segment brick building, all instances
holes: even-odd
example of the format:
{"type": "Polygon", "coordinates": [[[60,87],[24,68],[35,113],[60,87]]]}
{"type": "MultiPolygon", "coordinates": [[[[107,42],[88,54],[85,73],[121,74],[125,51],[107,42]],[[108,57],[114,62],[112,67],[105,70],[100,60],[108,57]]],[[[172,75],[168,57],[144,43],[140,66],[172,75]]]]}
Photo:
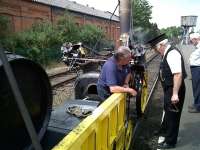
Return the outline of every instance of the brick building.
{"type": "Polygon", "coordinates": [[[108,38],[114,41],[117,47],[119,44],[120,28],[119,17],[114,15],[113,17],[112,14],[113,13],[101,11],[91,7],[82,5],[72,1],[64,0],[0,0],[0,15],[4,15],[8,17],[11,21],[11,25],[12,29],[14,32],[21,31],[28,28],[34,23],[44,20],[48,20],[55,24],[56,20],[56,19],[64,13],[66,9],[74,16],[77,25],[92,24],[93,24],[100,28],[104,30],[108,38]]]}

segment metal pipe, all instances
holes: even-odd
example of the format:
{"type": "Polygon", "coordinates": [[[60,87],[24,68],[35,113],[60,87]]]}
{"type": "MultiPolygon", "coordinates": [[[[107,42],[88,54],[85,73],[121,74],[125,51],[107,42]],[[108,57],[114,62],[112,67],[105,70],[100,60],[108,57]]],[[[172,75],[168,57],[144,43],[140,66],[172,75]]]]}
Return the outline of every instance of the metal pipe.
{"type": "Polygon", "coordinates": [[[119,0],[120,4],[118,5],[120,6],[119,9],[120,23],[121,35],[120,37],[121,45],[128,46],[129,44],[130,25],[130,21],[131,13],[130,14],[131,7],[130,0],[119,0]]]}
{"type": "Polygon", "coordinates": [[[130,4],[130,0],[119,0],[120,2],[119,8],[120,24],[121,34],[125,33],[129,33],[130,29],[130,10],[131,6],[130,4]]]}
{"type": "Polygon", "coordinates": [[[65,59],[72,60],[78,60],[85,61],[98,62],[106,62],[106,60],[102,59],[97,59],[83,58],[67,58],[65,59]]]}

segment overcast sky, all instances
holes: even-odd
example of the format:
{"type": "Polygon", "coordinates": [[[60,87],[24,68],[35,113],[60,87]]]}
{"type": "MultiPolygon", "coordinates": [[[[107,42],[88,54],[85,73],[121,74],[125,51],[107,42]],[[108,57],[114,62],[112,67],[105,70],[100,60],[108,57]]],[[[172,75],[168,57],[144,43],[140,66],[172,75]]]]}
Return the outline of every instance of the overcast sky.
{"type": "MultiPolygon", "coordinates": [[[[165,28],[171,26],[180,26],[180,24],[181,16],[190,15],[194,15],[199,16],[197,23],[198,25],[196,29],[200,30],[200,0],[148,0],[150,5],[154,6],[153,7],[152,12],[152,20],[150,21],[157,23],[158,27],[161,28],[165,28]]],[[[84,5],[88,4],[91,7],[93,7],[100,10],[113,12],[115,8],[117,5],[118,0],[72,0],[77,2],[84,5]]]]}

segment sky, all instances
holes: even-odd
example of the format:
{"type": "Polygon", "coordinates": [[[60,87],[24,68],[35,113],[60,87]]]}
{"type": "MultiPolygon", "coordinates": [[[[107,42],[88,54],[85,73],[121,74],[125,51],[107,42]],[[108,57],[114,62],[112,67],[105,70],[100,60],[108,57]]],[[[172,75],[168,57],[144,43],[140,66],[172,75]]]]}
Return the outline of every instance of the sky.
{"type": "MultiPolygon", "coordinates": [[[[147,0],[152,7],[153,5],[152,12],[152,19],[149,21],[156,23],[160,29],[172,26],[180,26],[181,24],[181,16],[194,15],[199,16],[199,18],[197,20],[197,28],[196,26],[195,30],[200,30],[200,0],[147,0]]],[[[118,0],[74,0],[72,1],[76,1],[76,2],[84,5],[88,4],[90,6],[88,7],[93,7],[100,10],[104,11],[108,11],[113,12],[116,6],[117,6],[118,0]]]]}

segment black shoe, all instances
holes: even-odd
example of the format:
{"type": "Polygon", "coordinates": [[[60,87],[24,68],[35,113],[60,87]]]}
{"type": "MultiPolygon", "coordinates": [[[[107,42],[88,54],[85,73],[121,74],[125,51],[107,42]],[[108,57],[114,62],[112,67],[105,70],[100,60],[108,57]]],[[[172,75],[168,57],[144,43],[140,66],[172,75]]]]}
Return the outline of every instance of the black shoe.
{"type": "Polygon", "coordinates": [[[189,108],[188,111],[190,113],[200,113],[199,109],[198,111],[195,107],[193,108],[189,108]]]}
{"type": "Polygon", "coordinates": [[[163,143],[159,143],[157,148],[160,149],[168,149],[175,148],[175,145],[173,144],[168,144],[165,142],[161,142],[163,143]]]}

